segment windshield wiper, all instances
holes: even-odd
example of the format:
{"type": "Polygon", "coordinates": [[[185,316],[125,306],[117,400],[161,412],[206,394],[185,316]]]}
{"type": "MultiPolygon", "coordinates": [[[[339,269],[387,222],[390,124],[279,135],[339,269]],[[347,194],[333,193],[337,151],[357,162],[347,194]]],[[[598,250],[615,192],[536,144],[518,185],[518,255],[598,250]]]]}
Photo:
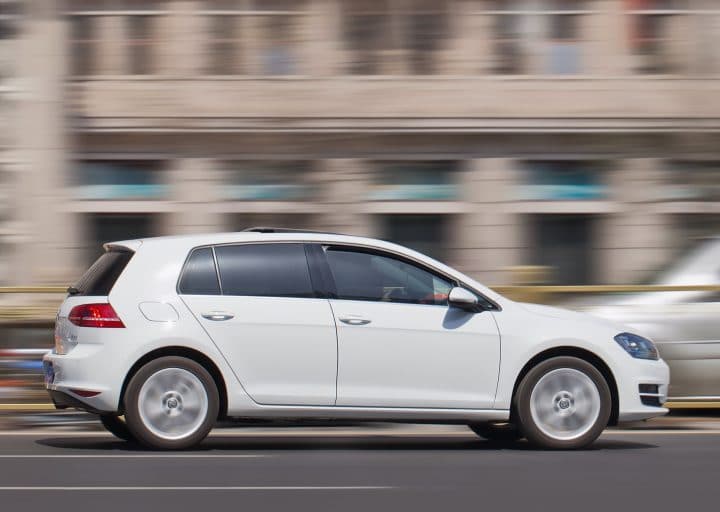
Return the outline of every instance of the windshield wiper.
{"type": "Polygon", "coordinates": [[[73,286],[69,286],[66,291],[67,291],[68,294],[72,296],[75,295],[80,294],[81,292],[79,289],[73,286]]]}

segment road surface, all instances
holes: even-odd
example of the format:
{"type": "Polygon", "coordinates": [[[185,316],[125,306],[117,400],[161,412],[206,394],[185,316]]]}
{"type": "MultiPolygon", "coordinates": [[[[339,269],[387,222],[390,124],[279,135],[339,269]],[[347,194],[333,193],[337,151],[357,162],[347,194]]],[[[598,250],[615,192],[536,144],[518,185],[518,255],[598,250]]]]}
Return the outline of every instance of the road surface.
{"type": "Polygon", "coordinates": [[[716,510],[720,501],[720,430],[711,424],[697,428],[678,425],[636,430],[608,430],[591,449],[574,452],[532,451],[525,443],[499,444],[481,440],[463,427],[424,427],[264,428],[217,430],[196,450],[185,452],[148,452],[98,431],[59,431],[44,429],[0,432],[0,511],[93,511],[256,510],[331,510],[343,512],[377,510],[550,510],[582,512],[616,510],[716,510]]]}

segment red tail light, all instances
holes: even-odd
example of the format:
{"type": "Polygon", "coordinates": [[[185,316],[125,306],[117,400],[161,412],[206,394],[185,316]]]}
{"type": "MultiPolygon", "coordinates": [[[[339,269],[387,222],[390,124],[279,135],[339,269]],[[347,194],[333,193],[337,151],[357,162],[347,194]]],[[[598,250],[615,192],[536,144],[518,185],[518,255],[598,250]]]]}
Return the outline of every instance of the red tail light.
{"type": "Polygon", "coordinates": [[[108,328],[124,328],[125,326],[113,308],[109,303],[98,303],[96,304],[85,304],[76,306],[71,310],[68,318],[71,323],[78,326],[85,327],[108,328]]]}

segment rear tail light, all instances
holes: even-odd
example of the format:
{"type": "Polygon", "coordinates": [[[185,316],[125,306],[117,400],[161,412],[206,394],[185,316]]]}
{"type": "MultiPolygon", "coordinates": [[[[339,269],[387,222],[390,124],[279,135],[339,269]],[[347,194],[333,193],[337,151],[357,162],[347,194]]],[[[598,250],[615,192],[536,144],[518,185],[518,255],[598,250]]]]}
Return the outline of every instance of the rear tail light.
{"type": "Polygon", "coordinates": [[[75,306],[70,312],[68,319],[72,324],[83,327],[108,328],[124,328],[125,326],[113,308],[109,303],[99,303],[95,304],[86,304],[75,306]]]}

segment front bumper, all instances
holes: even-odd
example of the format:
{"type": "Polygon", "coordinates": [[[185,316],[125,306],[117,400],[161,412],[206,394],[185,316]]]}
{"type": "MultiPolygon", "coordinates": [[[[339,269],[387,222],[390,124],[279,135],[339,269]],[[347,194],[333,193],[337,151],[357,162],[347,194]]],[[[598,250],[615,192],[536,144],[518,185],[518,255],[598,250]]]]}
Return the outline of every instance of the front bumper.
{"type": "Polygon", "coordinates": [[[657,361],[641,360],[632,360],[631,364],[627,366],[625,370],[616,376],[618,387],[619,400],[618,423],[629,422],[649,419],[655,417],[664,415],[668,413],[668,409],[662,406],[667,398],[670,377],[669,366],[661,359],[657,361]],[[652,405],[644,405],[643,396],[647,397],[646,393],[641,393],[640,384],[647,385],[657,385],[657,391],[655,395],[660,406],[652,405]]]}

